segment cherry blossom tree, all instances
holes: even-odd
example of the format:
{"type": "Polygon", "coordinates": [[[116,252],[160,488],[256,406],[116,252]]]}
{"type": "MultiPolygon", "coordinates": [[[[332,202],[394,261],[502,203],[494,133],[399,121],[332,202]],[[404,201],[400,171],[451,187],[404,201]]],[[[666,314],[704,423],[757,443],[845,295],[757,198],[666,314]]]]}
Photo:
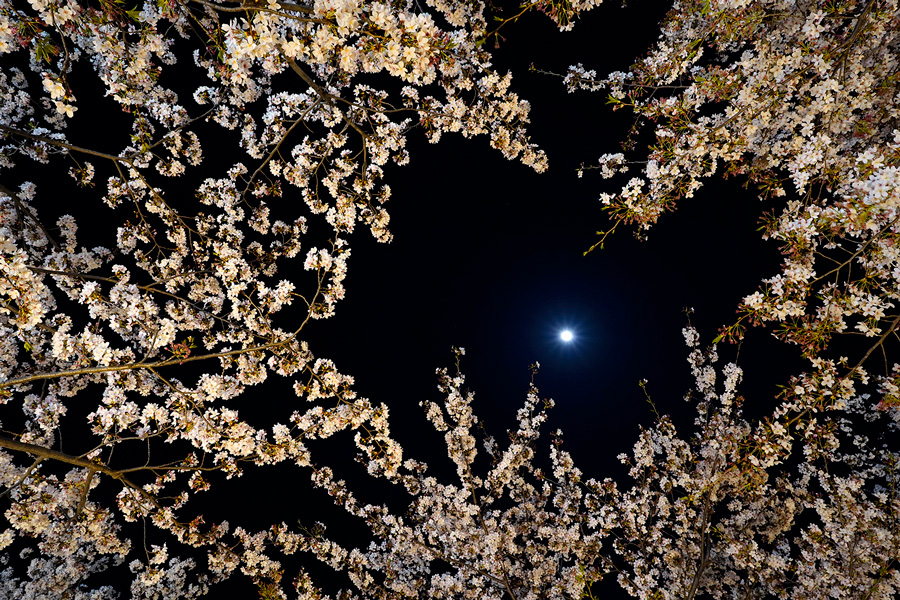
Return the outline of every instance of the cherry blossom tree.
{"type": "Polygon", "coordinates": [[[715,175],[740,178],[772,206],[764,220],[764,237],[777,241],[785,258],[781,269],[741,302],[736,322],[724,326],[713,343],[742,341],[747,326],[773,325],[773,335],[799,348],[811,367],[787,382],[766,419],[756,422],[742,420],[733,394],[741,372],[734,364],[724,367],[724,392],[714,390],[716,349],[701,354],[695,330],[686,329],[700,399],[696,434],[680,439],[665,417],[643,434],[629,463],[637,485],[622,496],[635,502],[617,506],[613,566],[624,589],[639,597],[892,597],[897,591],[897,545],[895,480],[896,448],[890,437],[896,430],[900,367],[893,355],[898,337],[898,233],[900,137],[897,76],[900,11],[896,2],[764,2],[740,1],[674,2],[655,47],[628,70],[601,76],[582,64],[571,67],[563,80],[570,90],[603,91],[613,108],[632,110],[636,124],[618,152],[603,154],[598,163],[584,168],[624,182],[620,189],[599,194],[613,222],[590,252],[620,226],[634,226],[639,237],[715,175]],[[853,335],[867,343],[842,345],[841,338],[853,335]]]}
{"type": "MultiPolygon", "coordinates": [[[[640,236],[715,173],[741,177],[775,205],[765,222],[764,235],[782,245],[784,267],[742,302],[738,317],[705,350],[694,327],[684,328],[695,386],[687,398],[697,410],[693,429],[682,435],[664,414],[643,430],[631,454],[619,457],[629,466],[630,482],[586,479],[554,437],[547,468],[539,467],[537,438],[549,405],[533,387],[504,450],[492,438],[483,439],[490,463],[476,469],[477,434],[462,376],[443,373],[444,406],[426,405],[428,417],[445,438],[460,481],[448,484],[427,476],[423,465],[408,461],[392,477],[414,497],[404,519],[382,506],[362,505],[340,484],[325,481],[335,497],[352,513],[368,518],[378,539],[366,552],[315,548],[324,561],[339,556],[365,596],[554,598],[595,597],[603,580],[613,578],[624,591],[637,598],[893,598],[900,585],[896,482],[899,365],[891,361],[898,322],[898,197],[897,50],[900,13],[896,2],[804,3],[800,2],[674,2],[656,47],[628,71],[601,77],[582,65],[572,67],[564,80],[571,90],[607,91],[612,107],[633,109],[637,122],[621,153],[605,154],[596,166],[607,179],[640,168],[617,192],[600,194],[614,222],[597,245],[621,224],[636,226],[640,236]],[[746,325],[778,324],[772,333],[798,348],[811,367],[788,381],[760,419],[745,419],[738,389],[743,372],[734,362],[718,367],[718,342],[742,340],[746,325]],[[853,333],[870,341],[854,360],[831,353],[835,335],[853,333]],[[653,139],[645,155],[638,144],[649,136],[653,139]]],[[[504,27],[531,9],[548,13],[565,30],[590,5],[531,3],[500,23],[504,27]]]]}
{"type": "MultiPolygon", "coordinates": [[[[643,430],[629,456],[630,481],[587,479],[554,433],[546,457],[539,433],[553,404],[532,385],[507,444],[481,433],[460,368],[438,372],[443,402],[422,405],[456,467],[456,481],[441,482],[391,437],[387,407],[356,396],[352,379],[302,338],[307,322],[333,317],[344,294],[352,231],[361,224],[379,241],[389,241],[385,171],[407,163],[406,138],[416,128],[436,143],[445,132],[487,137],[497,150],[542,172],[547,161],[526,135],[529,106],[510,90],[510,78],[492,70],[485,40],[514,28],[519,11],[492,22],[483,3],[432,0],[426,4],[327,0],[309,4],[159,0],[126,10],[121,3],[31,0],[28,6],[0,5],[0,270],[0,402],[22,412],[0,432],[0,486],[5,504],[0,589],[10,598],[114,598],[118,591],[93,575],[128,565],[132,597],[199,598],[213,583],[240,574],[254,580],[264,597],[325,597],[313,575],[284,572],[281,558],[303,552],[348,576],[346,598],[593,598],[610,579],[639,598],[893,598],[900,586],[895,444],[900,368],[887,357],[897,327],[898,253],[897,3],[889,0],[844,3],[676,2],[656,48],[629,71],[602,77],[578,65],[565,78],[571,89],[607,90],[614,107],[634,109],[638,126],[623,150],[636,154],[643,125],[655,139],[646,155],[606,154],[597,166],[605,177],[642,167],[618,192],[600,195],[615,222],[645,230],[717,172],[741,177],[778,202],[765,231],[784,248],[785,267],[744,300],[738,320],[705,349],[692,326],[685,327],[697,420],[685,435],[663,414],[643,430]],[[356,549],[341,545],[322,528],[277,523],[257,532],[188,516],[195,497],[249,468],[291,462],[342,509],[368,525],[374,541],[356,549]],[[812,367],[787,384],[764,420],[742,416],[738,365],[719,366],[715,342],[741,339],[745,325],[774,323],[776,335],[799,346],[812,367]],[[20,179],[27,172],[65,169],[81,187],[96,187],[109,221],[117,219],[114,246],[87,248],[78,241],[78,222],[43,199],[45,183],[20,179]],[[368,473],[397,486],[410,501],[407,512],[361,501],[345,481],[311,452],[309,443],[349,429],[368,473]],[[224,403],[272,377],[286,377],[310,407],[258,425],[224,403]],[[128,117],[124,138],[79,136],[78,118],[96,108],[84,96],[99,87],[128,117]],[[850,328],[873,341],[857,362],[828,355],[828,341],[850,328]],[[242,161],[219,165],[206,149],[224,139],[223,128],[238,137],[242,161]],[[87,404],[86,430],[71,433],[88,447],[70,451],[67,415],[87,404]],[[172,544],[145,544],[128,533],[133,523],[167,535],[172,544]],[[886,360],[879,374],[866,362],[878,350],[886,360]]],[[[544,0],[520,8],[545,12],[564,30],[596,2],[544,0]]]]}
{"type": "Polygon", "coordinates": [[[543,171],[547,161],[523,131],[530,106],[509,90],[510,77],[496,74],[480,44],[486,24],[483,5],[438,1],[426,13],[405,2],[326,1],[307,4],[264,2],[148,1],[130,9],[120,2],[36,1],[21,5],[0,4],[0,170],[0,241],[2,245],[0,403],[25,411],[22,420],[3,423],[0,457],[7,525],[0,534],[0,548],[25,542],[38,554],[5,567],[3,584],[6,597],[113,597],[112,586],[81,592],[86,576],[127,560],[134,575],[131,592],[136,597],[194,597],[237,570],[262,583],[279,580],[277,564],[256,547],[261,534],[182,517],[191,498],[211,487],[215,471],[234,478],[245,468],[290,461],[301,467],[313,464],[306,442],[350,428],[375,469],[390,473],[397,469],[401,449],[389,437],[386,407],[355,396],[351,379],[302,340],[306,323],[331,317],[343,296],[351,232],[364,225],[378,241],[390,241],[384,169],[407,164],[406,135],[418,128],[434,143],[446,132],[485,137],[504,155],[543,171]],[[81,187],[96,188],[97,207],[115,234],[108,247],[85,247],[73,216],[53,213],[46,186],[23,178],[45,168],[69,173],[81,187]],[[223,403],[272,376],[292,378],[296,394],[313,406],[257,426],[223,403]],[[121,524],[136,521],[171,534],[174,541],[208,550],[208,574],[186,578],[194,559],[169,555],[165,544],[138,549],[121,524]],[[78,130],[80,114],[97,121],[98,89],[120,108],[130,127],[116,136],[78,130]],[[68,410],[92,404],[77,453],[61,445],[62,423],[68,410]],[[228,165],[208,150],[235,131],[235,154],[228,165]],[[291,194],[303,201],[297,209],[280,199],[291,194]]]}
{"type": "MultiPolygon", "coordinates": [[[[614,222],[597,245],[622,223],[643,232],[716,173],[739,178],[758,189],[763,199],[784,199],[765,216],[764,237],[778,241],[784,256],[783,271],[762,282],[760,289],[744,298],[737,321],[723,328],[718,339],[741,340],[747,325],[777,323],[776,336],[799,347],[806,358],[820,357],[836,334],[854,334],[875,340],[869,351],[885,352],[883,343],[896,336],[900,315],[894,310],[898,292],[897,247],[898,188],[897,167],[900,156],[897,99],[897,34],[900,16],[896,3],[871,1],[842,3],[742,2],[676,2],[664,23],[658,45],[628,72],[614,72],[603,78],[581,65],[571,67],[564,80],[569,89],[605,90],[614,109],[631,108],[636,116],[635,129],[623,145],[626,152],[635,152],[643,128],[652,139],[645,156],[629,159],[624,152],[604,154],[597,165],[588,165],[608,178],[640,168],[618,191],[599,194],[614,222]]],[[[882,407],[895,407],[899,372],[885,354],[880,378],[882,407]]],[[[869,354],[845,371],[843,386],[867,376],[862,366],[869,354]]]]}
{"type": "MultiPolygon", "coordinates": [[[[683,329],[696,388],[686,398],[697,407],[693,431],[680,436],[671,418],[659,414],[652,425],[643,429],[631,454],[619,458],[629,466],[630,482],[587,479],[562,447],[562,431],[553,434],[546,468],[538,466],[539,430],[553,404],[532,385],[507,445],[481,434],[461,373],[440,372],[443,403],[425,403],[426,414],[438,433],[443,431],[449,455],[457,466],[458,480],[447,484],[428,474],[426,465],[408,458],[396,472],[384,474],[412,497],[408,511],[401,516],[384,505],[363,504],[325,468],[317,480],[348,512],[367,520],[376,539],[367,549],[343,548],[325,537],[322,531],[293,537],[289,546],[311,551],[322,561],[347,571],[361,598],[596,598],[604,579],[612,579],[631,596],[639,598],[894,598],[900,588],[898,510],[896,487],[897,453],[884,443],[883,431],[897,432],[893,413],[873,409],[869,395],[843,392],[812,417],[784,401],[771,419],[753,422],[743,418],[738,390],[743,371],[733,363],[718,368],[716,347],[701,349],[698,332],[691,325],[683,329]],[[477,461],[479,437],[488,459],[477,461]]],[[[302,598],[320,597],[310,578],[303,573],[294,583],[302,598]]]]}

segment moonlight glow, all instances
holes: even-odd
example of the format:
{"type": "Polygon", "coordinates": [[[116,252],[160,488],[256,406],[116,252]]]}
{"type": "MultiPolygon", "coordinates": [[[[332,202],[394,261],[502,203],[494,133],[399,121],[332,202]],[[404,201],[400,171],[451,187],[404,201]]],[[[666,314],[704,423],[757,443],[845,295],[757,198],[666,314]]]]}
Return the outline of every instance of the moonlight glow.
{"type": "Polygon", "coordinates": [[[560,339],[565,342],[569,342],[573,340],[573,333],[569,330],[567,329],[560,332],[560,339]]]}

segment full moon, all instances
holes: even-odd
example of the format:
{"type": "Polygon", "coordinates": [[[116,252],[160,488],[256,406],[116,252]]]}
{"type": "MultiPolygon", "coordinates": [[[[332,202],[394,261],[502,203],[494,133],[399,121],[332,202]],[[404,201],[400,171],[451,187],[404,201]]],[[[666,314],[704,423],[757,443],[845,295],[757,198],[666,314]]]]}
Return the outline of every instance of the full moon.
{"type": "Polygon", "coordinates": [[[567,330],[563,330],[560,334],[560,339],[565,342],[569,342],[573,340],[573,334],[570,330],[566,329],[567,330]]]}

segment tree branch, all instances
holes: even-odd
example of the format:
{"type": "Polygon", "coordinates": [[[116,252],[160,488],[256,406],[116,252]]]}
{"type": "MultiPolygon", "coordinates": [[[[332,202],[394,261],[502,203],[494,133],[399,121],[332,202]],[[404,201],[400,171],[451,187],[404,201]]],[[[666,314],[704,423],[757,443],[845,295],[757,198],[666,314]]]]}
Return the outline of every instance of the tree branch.
{"type": "Polygon", "coordinates": [[[115,365],[92,367],[47,373],[40,373],[0,382],[0,389],[46,379],[52,379],[91,374],[142,369],[147,370],[195,361],[232,356],[270,349],[287,344],[296,337],[296,332],[286,339],[280,341],[242,349],[226,351],[182,358],[175,358],[149,363],[134,363],[122,365],[115,365]]]}
{"type": "Polygon", "coordinates": [[[77,146],[64,142],[50,138],[29,133],[1,124],[0,125],[0,131],[5,131],[11,134],[37,141],[47,143],[47,144],[90,155],[111,160],[115,162],[127,162],[131,159],[125,157],[117,156],[77,146]]]}
{"type": "Polygon", "coordinates": [[[348,117],[341,108],[336,105],[335,100],[340,99],[339,97],[333,95],[316,83],[299,65],[295,60],[281,53],[293,71],[300,76],[302,80],[306,83],[321,97],[331,106],[335,108],[339,112],[346,123],[355,130],[366,140],[369,138],[368,134],[357,124],[348,117]]]}
{"type": "MultiPolygon", "coordinates": [[[[83,468],[88,469],[90,473],[86,483],[86,490],[89,485],[94,472],[98,471],[121,482],[127,487],[136,491],[149,500],[158,508],[162,508],[155,497],[141,487],[129,480],[121,471],[115,470],[101,463],[97,463],[86,459],[70,455],[41,446],[21,442],[8,438],[0,436],[0,448],[26,453],[44,459],[48,459],[83,468]]],[[[85,498],[81,498],[76,516],[83,506],[85,498]]]]}
{"type": "MultiPolygon", "coordinates": [[[[268,9],[268,5],[262,4],[244,4],[242,3],[235,7],[227,7],[204,0],[189,0],[195,3],[205,6],[220,12],[244,12],[250,10],[272,12],[278,14],[277,10],[268,9]]],[[[285,10],[310,14],[314,13],[314,8],[305,5],[283,2],[276,2],[281,9],[285,10]]],[[[323,20],[315,20],[315,22],[328,22],[323,20]]]]}
{"type": "Polygon", "coordinates": [[[41,231],[55,249],[59,250],[60,246],[44,227],[38,218],[34,215],[29,206],[28,206],[19,198],[17,194],[0,184],[0,193],[8,196],[12,199],[16,206],[23,215],[27,215],[41,231]]]}
{"type": "Polygon", "coordinates": [[[700,562],[694,575],[692,582],[691,587],[685,600],[693,600],[695,596],[704,571],[708,563],[709,553],[708,529],[708,524],[710,508],[709,493],[707,492],[704,499],[704,504],[702,518],[700,526],[701,544],[701,551],[700,562]]]}

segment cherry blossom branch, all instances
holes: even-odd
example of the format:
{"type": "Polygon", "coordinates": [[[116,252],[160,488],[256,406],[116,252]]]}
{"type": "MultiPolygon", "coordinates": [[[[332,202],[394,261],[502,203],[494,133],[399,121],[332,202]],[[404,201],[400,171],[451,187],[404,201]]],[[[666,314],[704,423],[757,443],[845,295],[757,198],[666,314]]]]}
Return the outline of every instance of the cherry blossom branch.
{"type": "MultiPolygon", "coordinates": [[[[752,103],[747,103],[729,117],[714,127],[710,132],[714,134],[741,116],[752,107],[752,103]]],[[[805,67],[792,73],[790,77],[785,78],[782,87],[811,70],[816,65],[808,65],[805,67]]],[[[772,104],[763,104],[746,120],[751,121],[763,112],[771,108],[774,103],[779,99],[777,97],[772,99],[772,104]]],[[[764,96],[767,94],[775,94],[780,90],[773,84],[767,89],[762,91],[760,95],[764,96]]]]}
{"type": "Polygon", "coordinates": [[[701,542],[700,555],[700,561],[698,565],[692,581],[691,587],[685,600],[693,600],[696,594],[702,575],[708,565],[709,554],[708,531],[707,531],[710,514],[710,503],[709,492],[705,493],[703,510],[700,527],[701,542]]]}
{"type": "MultiPolygon", "coordinates": [[[[471,470],[471,462],[466,454],[464,457],[464,462],[469,485],[473,503],[476,507],[478,519],[481,528],[486,536],[490,535],[484,520],[481,503],[478,501],[475,489],[474,476],[471,470]]],[[[513,590],[506,573],[500,564],[501,581],[512,600],[517,600],[517,597],[513,590]]]]}
{"type": "Polygon", "coordinates": [[[900,315],[898,315],[890,325],[887,331],[885,331],[875,344],[870,348],[854,367],[850,370],[845,378],[849,376],[860,368],[874,351],[877,348],[882,346],[887,337],[895,331],[900,323],[900,315]]]}
{"type": "Polygon", "coordinates": [[[20,486],[28,477],[45,459],[42,457],[38,457],[25,471],[18,479],[15,484],[10,486],[0,494],[0,498],[2,498],[10,493],[14,489],[20,486]]]}
{"type": "Polygon", "coordinates": [[[282,55],[288,63],[292,70],[306,83],[322,98],[331,106],[339,112],[346,123],[360,134],[365,140],[369,140],[369,135],[356,123],[348,117],[344,111],[336,104],[335,100],[339,100],[340,98],[330,93],[315,82],[299,65],[296,61],[286,55],[282,51],[282,55]]]}
{"type": "Polygon", "coordinates": [[[23,203],[17,194],[0,184],[0,193],[1,193],[11,198],[15,204],[20,214],[28,216],[32,221],[41,231],[55,249],[60,249],[59,245],[56,241],[45,228],[40,220],[35,216],[30,207],[23,203]]]}
{"type": "Polygon", "coordinates": [[[882,227],[876,234],[872,236],[855,252],[842,263],[822,275],[810,281],[814,283],[826,278],[833,273],[840,271],[844,267],[848,265],[857,257],[866,251],[872,243],[879,239],[900,220],[900,213],[896,217],[882,227]]]}
{"type": "Polygon", "coordinates": [[[158,508],[162,508],[155,497],[141,487],[129,480],[122,471],[116,470],[102,464],[37,445],[17,441],[0,435],[0,448],[26,453],[44,459],[48,459],[86,469],[90,472],[98,471],[121,482],[127,487],[138,492],[153,503],[158,508]]]}
{"type": "Polygon", "coordinates": [[[613,227],[605,231],[598,231],[597,234],[602,236],[600,240],[591,245],[587,250],[583,252],[583,256],[585,256],[591,252],[599,246],[602,251],[605,241],[609,235],[610,235],[615,231],[618,225],[625,219],[621,217],[617,217],[613,227]]]}
{"type": "Polygon", "coordinates": [[[25,132],[0,123],[0,131],[6,131],[11,134],[66,149],[110,160],[116,162],[129,162],[128,158],[120,156],[116,156],[82,147],[71,144],[50,138],[25,132]]]}
{"type": "Polygon", "coordinates": [[[504,586],[513,599],[515,597],[510,590],[508,583],[504,578],[497,577],[489,572],[468,563],[461,559],[456,559],[448,555],[439,548],[432,546],[425,542],[418,539],[412,539],[413,543],[426,550],[434,553],[439,559],[444,561],[451,565],[461,569],[467,569],[484,577],[499,586],[504,586]]]}
{"type": "MultiPolygon", "coordinates": [[[[210,270],[198,270],[176,274],[148,285],[135,285],[136,288],[149,292],[163,295],[190,303],[190,301],[168,292],[154,287],[165,283],[172,280],[197,275],[214,273],[210,270]]],[[[114,278],[87,274],[78,272],[57,270],[28,265],[27,269],[41,273],[76,278],[89,279],[116,284],[120,281],[114,278]]]]}
{"type": "Polygon", "coordinates": [[[93,367],[48,373],[36,374],[0,382],[0,389],[46,379],[54,379],[84,375],[133,370],[149,370],[203,360],[233,356],[266,350],[286,345],[296,337],[299,330],[286,339],[276,342],[241,349],[180,358],[175,358],[149,363],[134,363],[123,365],[114,365],[93,367]]]}
{"type": "Polygon", "coordinates": [[[116,156],[47,137],[30,133],[1,124],[0,129],[14,135],[60,147],[68,150],[107,159],[117,163],[124,162],[130,165],[134,158],[143,153],[151,150],[165,142],[167,137],[182,130],[200,120],[204,119],[214,112],[219,105],[215,104],[200,115],[191,118],[178,126],[166,132],[160,139],[124,156],[116,156]]]}
{"type": "Polygon", "coordinates": [[[875,4],[875,0],[868,0],[862,12],[858,18],[852,31],[850,36],[842,47],[843,52],[841,53],[840,66],[840,74],[839,79],[843,80],[845,75],[846,63],[848,58],[857,39],[864,29],[864,25],[868,22],[868,16],[875,4]]]}
{"type": "MultiPolygon", "coordinates": [[[[188,1],[208,7],[218,12],[232,13],[239,12],[256,11],[267,12],[281,15],[282,13],[277,10],[272,9],[262,3],[256,4],[241,4],[236,7],[227,7],[204,0],[190,0],[188,1]]],[[[314,13],[314,9],[308,6],[283,2],[277,2],[279,8],[285,10],[310,14],[314,13]]],[[[312,22],[329,24],[329,21],[322,19],[311,19],[303,18],[303,22],[312,22]]]]}
{"type": "Polygon", "coordinates": [[[242,198],[245,198],[248,191],[259,173],[263,171],[265,167],[278,152],[290,133],[301,123],[318,104],[313,104],[287,129],[275,145],[268,155],[261,163],[253,173],[247,182],[247,184],[242,194],[242,198]]]}

